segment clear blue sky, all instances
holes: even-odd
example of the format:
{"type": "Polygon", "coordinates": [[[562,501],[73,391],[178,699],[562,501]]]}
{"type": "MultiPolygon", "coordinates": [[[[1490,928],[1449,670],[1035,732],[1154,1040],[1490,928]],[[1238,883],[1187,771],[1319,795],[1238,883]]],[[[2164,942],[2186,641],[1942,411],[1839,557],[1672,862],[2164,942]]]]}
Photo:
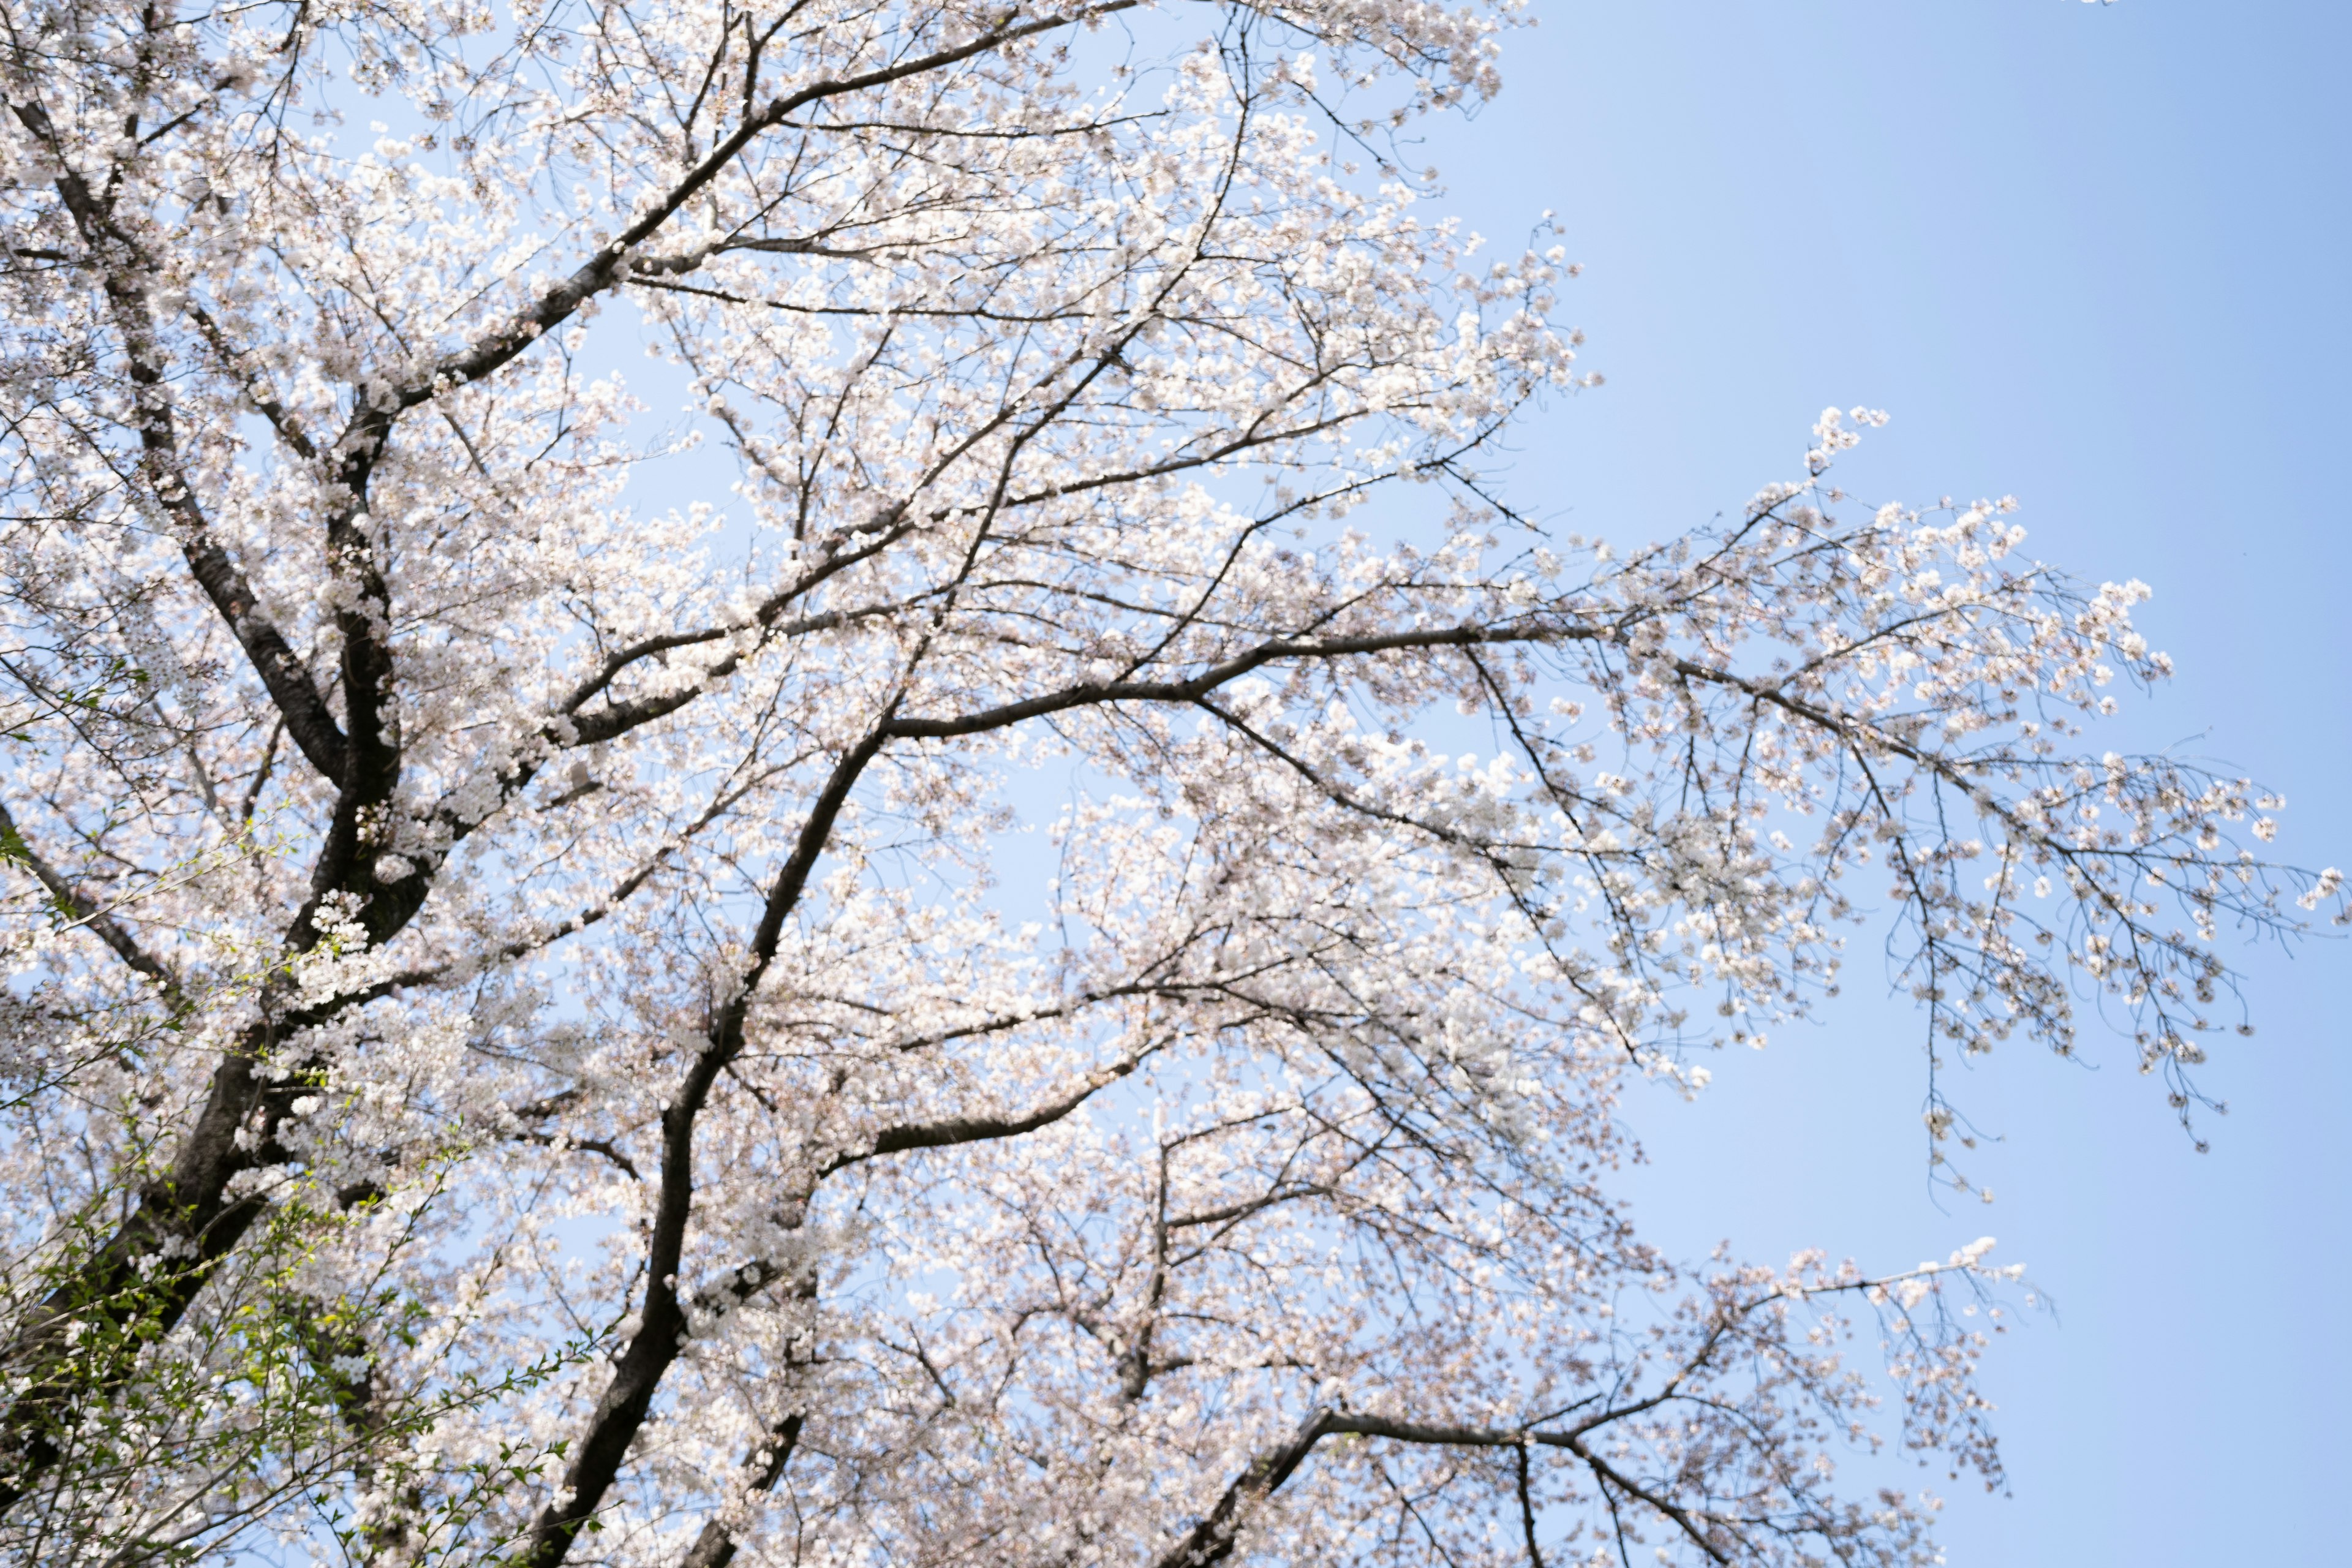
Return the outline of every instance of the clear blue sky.
{"type": "MultiPolygon", "coordinates": [[[[1456,211],[1503,241],[1551,205],[1586,273],[1565,301],[1608,385],[1550,409],[1525,437],[1513,493],[1617,540],[1668,534],[1793,471],[1809,420],[1826,404],[1885,406],[1895,421],[1843,470],[1865,500],[2015,493],[2034,553],[2093,579],[2142,576],[2158,591],[2142,621],[2182,675],[2100,743],[2168,745],[2231,760],[2289,796],[2281,848],[2304,862],[2352,865],[2352,657],[2341,612],[2352,556],[2340,500],[2352,336],[2346,249],[2352,242],[2352,7],[2302,0],[2259,5],[2169,0],[1688,0],[1681,5],[1536,1],[1540,26],[1509,42],[1503,99],[1428,141],[1456,211]]],[[[1999,1194],[1992,1207],[1938,1201],[1921,1166],[1919,1030],[1904,1007],[1864,998],[1758,1057],[1726,1058],[1701,1103],[1638,1097],[1629,1114],[1653,1159],[1633,1187],[1654,1236],[1692,1252],[1723,1237],[1764,1258],[1814,1242],[1872,1265],[1906,1265],[1990,1232],[2048,1289],[2060,1309],[2004,1344],[1993,1369],[2015,1495],[1953,1497],[1945,1538],[1955,1565],[2352,1563],[2336,1511],[2352,1483],[2352,1357],[2340,1324],[2352,1291],[2351,949],[2337,941],[2250,957],[2257,1036],[2218,1052],[2204,1082],[2231,1107],[2200,1158],[2116,1040],[2084,1071],[2018,1046],[1968,1078],[1963,1104],[2006,1141],[1970,1168],[1999,1194]]]]}

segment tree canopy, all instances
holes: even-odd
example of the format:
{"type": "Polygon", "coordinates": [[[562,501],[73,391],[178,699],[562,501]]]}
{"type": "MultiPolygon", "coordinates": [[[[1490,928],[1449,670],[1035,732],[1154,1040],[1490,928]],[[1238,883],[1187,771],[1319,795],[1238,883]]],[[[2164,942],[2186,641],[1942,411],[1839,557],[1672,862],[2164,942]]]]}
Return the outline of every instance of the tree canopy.
{"type": "Polygon", "coordinates": [[[1834,488],[1833,462],[1880,415],[1826,411],[1802,468],[1707,531],[1642,546],[1561,533],[1496,478],[1499,447],[1532,401],[1581,385],[1552,235],[1491,256],[1391,156],[1395,129],[1492,93],[1514,4],[266,0],[235,6],[4,0],[0,296],[0,833],[8,985],[0,997],[0,1554],[17,1562],[650,1564],[1927,1563],[1929,1499],[1880,1486],[1874,1446],[1996,1482],[2000,1460],[1972,1376],[2010,1278],[1979,1246],[1906,1273],[1662,1256],[1609,1191],[1631,1081],[1705,1082],[1704,1050],[1816,1012],[1861,921],[1886,921],[1927,1040],[1927,1157],[1965,1189],[1939,1068],[2016,1035],[2067,1054],[2086,1004],[2117,1023],[2186,1121],[2209,1041],[2237,1026],[2223,930],[2341,916],[2341,878],[2272,863],[2274,801],[2245,780],[2097,745],[2116,695],[2168,672],[2130,621],[2142,584],[2080,584],[2024,557],[2011,503],[1861,506],[1834,488]]]}

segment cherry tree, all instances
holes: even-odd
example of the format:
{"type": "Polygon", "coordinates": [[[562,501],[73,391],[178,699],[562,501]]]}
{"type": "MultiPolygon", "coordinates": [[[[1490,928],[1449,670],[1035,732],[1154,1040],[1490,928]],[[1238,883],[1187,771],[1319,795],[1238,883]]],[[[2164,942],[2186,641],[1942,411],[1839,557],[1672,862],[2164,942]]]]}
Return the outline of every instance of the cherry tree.
{"type": "Polygon", "coordinates": [[[1555,533],[1514,510],[1485,458],[1530,400],[1580,385],[1557,247],[1488,258],[1387,154],[1398,125],[1491,94],[1510,0],[1288,0],[1259,5],[1032,0],[257,0],[234,6],[5,0],[0,574],[6,986],[0,1143],[0,1540],[10,1561],[587,1564],[1934,1562],[1910,1461],[1999,1480],[1975,1370],[2011,1277],[1978,1246],[1905,1273],[1661,1256],[1609,1194],[1622,1093],[1819,1007],[1860,920],[1888,921],[1927,1033],[1928,1159],[1966,1190],[1938,1068],[2014,1035],[2070,1053],[2085,1004],[2118,1024],[2186,1121],[2209,1040],[2237,1023],[2221,931],[2337,912],[2341,879],[2272,862],[2273,799],[2169,757],[2098,753],[2097,721],[2168,666],[2131,626],[2140,584],[2083,586],[2025,559],[2010,504],[1855,507],[1830,468],[1877,415],[1825,413],[1803,468],[1716,530],[1636,550],[1555,533]]]}

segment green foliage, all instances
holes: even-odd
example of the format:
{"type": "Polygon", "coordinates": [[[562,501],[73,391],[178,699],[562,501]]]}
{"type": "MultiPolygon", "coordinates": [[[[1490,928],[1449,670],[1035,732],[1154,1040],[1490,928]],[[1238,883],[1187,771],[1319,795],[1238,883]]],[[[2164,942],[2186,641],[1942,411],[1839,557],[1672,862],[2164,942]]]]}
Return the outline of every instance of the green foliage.
{"type": "Polygon", "coordinates": [[[137,1259],[124,1285],[105,1301],[76,1292],[121,1218],[111,1205],[90,1205],[8,1284],[12,1294],[47,1298],[36,1321],[53,1321],[68,1352],[39,1383],[11,1382],[10,1420],[38,1422],[31,1447],[44,1450],[46,1483],[11,1514],[8,1545],[20,1560],[108,1565],[195,1563],[253,1522],[307,1500],[319,1533],[356,1563],[396,1547],[400,1562],[422,1564],[494,1558],[506,1541],[479,1539],[481,1521],[498,1501],[539,1476],[562,1448],[499,1448],[497,1458],[442,1466],[425,1438],[453,1415],[534,1388],[590,1353],[591,1337],[576,1334],[532,1362],[489,1370],[446,1363],[425,1385],[392,1389],[377,1375],[379,1352],[426,1346],[437,1327],[426,1304],[388,1283],[402,1255],[426,1244],[420,1221],[462,1150],[453,1140],[436,1166],[394,1194],[370,1194],[345,1204],[304,1175],[284,1180],[231,1258],[213,1262],[168,1245],[137,1259]],[[195,1287],[194,1305],[173,1323],[161,1311],[174,1281],[195,1287]],[[330,1253],[357,1287],[320,1294],[330,1253]],[[361,1234],[386,1215],[401,1221],[389,1241],[361,1234]],[[352,1272],[350,1255],[373,1249],[373,1268],[352,1272]]]}

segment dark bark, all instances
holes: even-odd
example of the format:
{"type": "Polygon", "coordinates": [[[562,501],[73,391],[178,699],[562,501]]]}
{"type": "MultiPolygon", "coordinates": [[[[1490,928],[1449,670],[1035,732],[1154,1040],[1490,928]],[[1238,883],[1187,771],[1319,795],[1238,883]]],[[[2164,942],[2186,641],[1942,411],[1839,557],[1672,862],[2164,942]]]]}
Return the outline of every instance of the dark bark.
{"type": "Polygon", "coordinates": [[[602,1504],[648,1414],[658,1384],[686,1342],[688,1325],[678,1281],[694,1195],[693,1140],[695,1121],[722,1071],[742,1049],[751,1000],[776,953],[785,921],[797,905],[854,786],[886,742],[879,724],[838,761],[814,803],[767,898],[739,993],[719,1011],[704,1047],[687,1069],[684,1081],[661,1116],[660,1187],[646,1249],[646,1285],[636,1329],[574,1447],[558,1497],[542,1509],[515,1561],[519,1568],[556,1568],[602,1504]]]}

